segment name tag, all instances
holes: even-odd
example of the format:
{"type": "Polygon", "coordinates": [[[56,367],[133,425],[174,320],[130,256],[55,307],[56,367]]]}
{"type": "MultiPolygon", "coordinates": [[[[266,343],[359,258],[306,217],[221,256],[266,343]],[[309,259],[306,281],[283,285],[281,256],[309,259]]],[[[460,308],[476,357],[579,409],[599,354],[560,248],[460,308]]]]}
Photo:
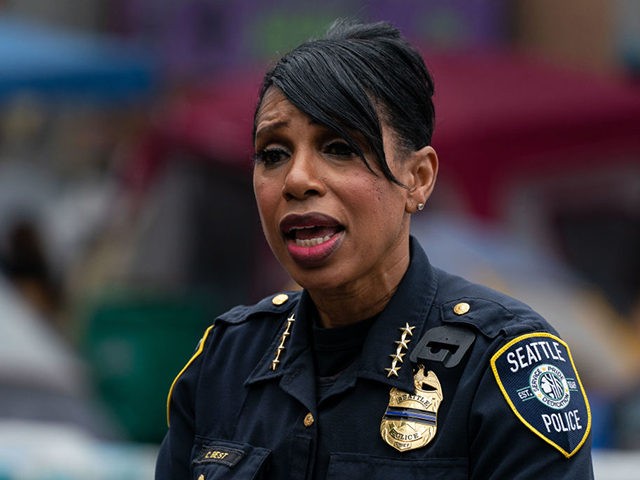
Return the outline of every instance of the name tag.
{"type": "Polygon", "coordinates": [[[214,463],[221,464],[231,467],[235,466],[245,455],[245,454],[242,450],[230,448],[222,446],[209,446],[205,445],[200,451],[194,462],[198,464],[214,463]]]}

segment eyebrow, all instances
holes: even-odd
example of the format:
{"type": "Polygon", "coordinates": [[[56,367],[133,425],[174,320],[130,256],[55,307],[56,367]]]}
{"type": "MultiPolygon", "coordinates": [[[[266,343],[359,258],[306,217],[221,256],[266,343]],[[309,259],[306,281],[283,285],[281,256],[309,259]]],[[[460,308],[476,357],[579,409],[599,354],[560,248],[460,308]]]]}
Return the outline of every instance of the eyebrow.
{"type": "Polygon", "coordinates": [[[288,120],[283,120],[271,123],[270,123],[257,129],[255,135],[256,139],[264,135],[284,127],[288,126],[289,123],[288,120]]]}
{"type": "MultiPolygon", "coordinates": [[[[256,137],[263,132],[268,133],[274,130],[276,130],[282,127],[285,127],[289,125],[289,120],[282,120],[280,121],[274,122],[267,125],[256,130],[256,137]]],[[[310,125],[316,125],[325,127],[327,126],[318,121],[312,118],[309,118],[308,123],[310,125]]]]}

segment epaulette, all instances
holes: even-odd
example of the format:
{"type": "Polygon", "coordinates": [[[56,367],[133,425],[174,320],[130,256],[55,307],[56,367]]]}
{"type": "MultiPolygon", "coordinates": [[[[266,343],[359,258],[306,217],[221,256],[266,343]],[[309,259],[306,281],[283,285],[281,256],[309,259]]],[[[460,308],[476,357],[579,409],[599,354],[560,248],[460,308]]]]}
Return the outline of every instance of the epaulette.
{"type": "Polygon", "coordinates": [[[251,319],[254,315],[275,314],[281,314],[290,310],[298,302],[301,292],[297,291],[288,291],[266,297],[255,304],[249,306],[241,305],[233,308],[216,318],[214,324],[219,321],[231,324],[238,324],[251,319]]]}
{"type": "Polygon", "coordinates": [[[441,319],[444,324],[457,325],[471,328],[489,338],[495,338],[501,334],[516,334],[520,331],[529,331],[539,329],[549,329],[548,323],[542,317],[523,303],[505,296],[501,301],[479,297],[463,297],[443,303],[440,308],[441,319]]]}

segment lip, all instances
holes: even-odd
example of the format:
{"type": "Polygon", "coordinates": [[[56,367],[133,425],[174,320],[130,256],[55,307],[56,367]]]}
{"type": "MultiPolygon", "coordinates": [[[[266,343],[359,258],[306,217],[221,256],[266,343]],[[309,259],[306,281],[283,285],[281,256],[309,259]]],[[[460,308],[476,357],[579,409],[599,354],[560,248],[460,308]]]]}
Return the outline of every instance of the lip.
{"type": "Polygon", "coordinates": [[[345,232],[344,226],[336,219],[328,215],[316,212],[311,212],[306,214],[289,214],[282,219],[279,226],[289,254],[296,264],[305,268],[321,267],[338,248],[342,242],[345,232]],[[306,239],[295,239],[296,230],[308,230],[317,230],[317,236],[312,236],[314,232],[305,232],[306,239]]]}
{"type": "Polygon", "coordinates": [[[280,221],[280,229],[286,236],[292,229],[297,228],[324,227],[341,227],[340,222],[331,216],[317,212],[312,212],[304,214],[288,214],[280,221]]]}

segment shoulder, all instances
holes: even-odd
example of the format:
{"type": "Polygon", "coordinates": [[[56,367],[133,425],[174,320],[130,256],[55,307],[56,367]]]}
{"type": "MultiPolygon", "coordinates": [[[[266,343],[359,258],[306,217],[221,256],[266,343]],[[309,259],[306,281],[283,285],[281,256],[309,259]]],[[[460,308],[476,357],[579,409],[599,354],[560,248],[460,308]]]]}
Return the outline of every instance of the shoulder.
{"type": "MultiPolygon", "coordinates": [[[[299,301],[300,292],[281,292],[267,297],[252,305],[239,305],[218,316],[206,330],[199,341],[193,354],[171,384],[167,402],[167,418],[169,418],[169,409],[172,402],[183,403],[188,392],[193,395],[198,384],[202,369],[218,368],[219,360],[232,361],[235,367],[234,372],[252,369],[265,347],[273,338],[282,322],[299,301]]],[[[213,384],[212,378],[220,379],[224,376],[212,375],[207,383],[213,384]]]]}
{"type": "MultiPolygon", "coordinates": [[[[579,376],[568,344],[560,338],[554,328],[540,315],[527,305],[505,294],[438,270],[438,306],[442,324],[458,326],[476,331],[475,356],[472,362],[477,368],[478,378],[490,378],[491,389],[483,390],[487,397],[477,396],[484,412],[490,405],[502,405],[495,412],[512,411],[514,420],[518,420],[534,435],[530,438],[537,437],[569,458],[576,454],[587,441],[591,426],[591,413],[585,391],[579,376]],[[504,402],[498,401],[501,396],[504,402]]],[[[527,431],[517,428],[519,432],[527,431]]]]}
{"type": "Polygon", "coordinates": [[[235,352],[244,351],[244,348],[237,349],[242,344],[245,348],[250,344],[257,347],[265,342],[269,342],[290,311],[297,305],[301,292],[293,292],[289,291],[271,295],[252,305],[239,305],[216,317],[206,330],[197,345],[195,352],[183,370],[178,376],[179,378],[193,363],[202,363],[202,358],[207,358],[216,353],[220,353],[224,356],[235,352]]]}
{"type": "Polygon", "coordinates": [[[210,333],[203,341],[202,356],[207,364],[218,361],[222,358],[227,360],[234,359],[236,366],[243,364],[255,366],[250,362],[257,362],[259,358],[279,334],[293,310],[297,308],[302,292],[287,291],[271,295],[252,305],[239,305],[216,317],[210,327],[210,333]]]}
{"type": "Polygon", "coordinates": [[[466,327],[470,327],[489,338],[504,337],[512,337],[528,332],[537,331],[557,334],[549,322],[528,305],[506,294],[467,280],[439,269],[434,269],[438,278],[438,291],[434,307],[438,308],[442,322],[446,324],[456,324],[466,327]]]}
{"type": "Polygon", "coordinates": [[[233,325],[239,325],[252,320],[256,320],[266,318],[279,318],[296,306],[302,293],[298,291],[287,291],[273,294],[252,305],[239,305],[218,316],[214,321],[214,325],[220,324],[233,325]]]}
{"type": "Polygon", "coordinates": [[[236,355],[239,345],[250,346],[257,352],[272,341],[279,331],[286,319],[299,303],[301,292],[287,291],[270,295],[251,305],[238,305],[216,317],[210,327],[211,333],[208,337],[202,353],[207,358],[213,355],[236,355]]]}

